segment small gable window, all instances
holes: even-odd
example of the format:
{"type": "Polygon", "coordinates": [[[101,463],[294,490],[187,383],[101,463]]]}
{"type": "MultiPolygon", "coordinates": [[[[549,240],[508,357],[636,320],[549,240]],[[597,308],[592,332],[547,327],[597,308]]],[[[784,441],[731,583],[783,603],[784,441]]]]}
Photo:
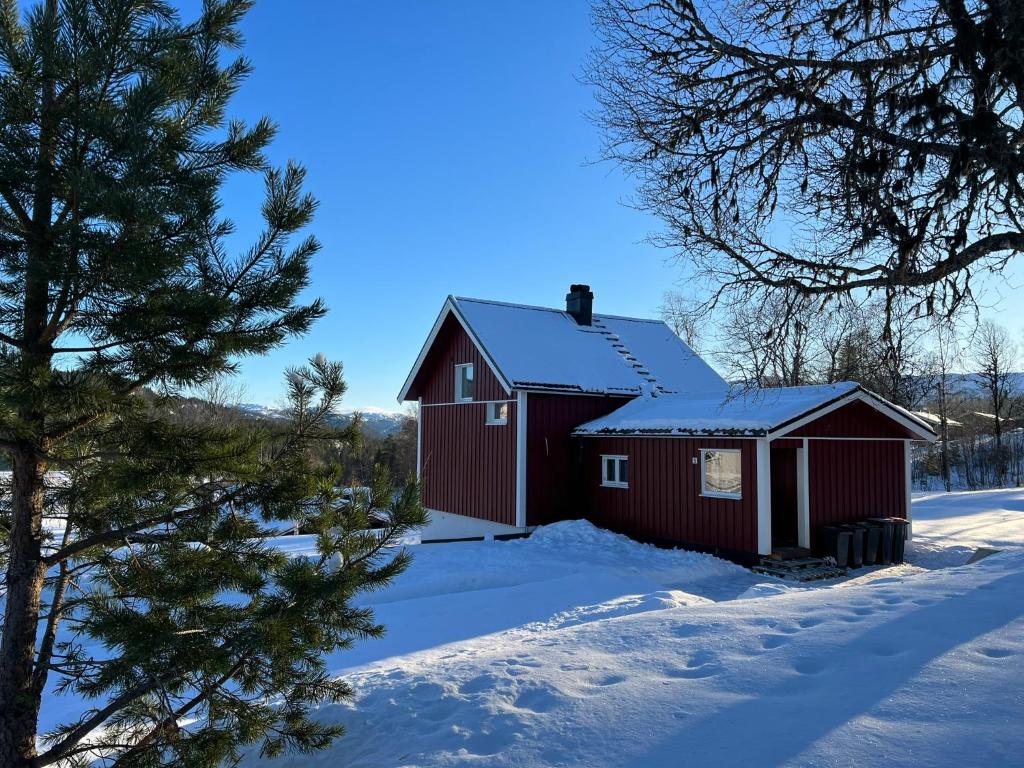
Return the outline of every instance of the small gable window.
{"type": "Polygon", "coordinates": [[[602,467],[602,485],[607,487],[628,488],[628,457],[619,455],[601,455],[602,467]]]}
{"type": "Polygon", "coordinates": [[[489,425],[503,425],[507,424],[508,414],[508,402],[489,402],[487,405],[487,414],[486,423],[489,425]]]}
{"type": "Polygon", "coordinates": [[[475,392],[474,371],[473,364],[460,364],[455,366],[455,401],[473,401],[475,392]]]}
{"type": "Polygon", "coordinates": [[[737,449],[701,449],[702,495],[706,496],[735,499],[740,499],[742,486],[741,451],[737,449]]]}

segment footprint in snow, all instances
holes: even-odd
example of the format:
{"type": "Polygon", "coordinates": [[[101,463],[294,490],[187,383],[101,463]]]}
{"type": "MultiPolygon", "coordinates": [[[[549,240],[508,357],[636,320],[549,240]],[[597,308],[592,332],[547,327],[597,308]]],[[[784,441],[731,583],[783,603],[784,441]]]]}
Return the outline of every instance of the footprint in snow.
{"type": "Polygon", "coordinates": [[[435,700],[443,698],[445,694],[445,690],[442,685],[435,683],[416,683],[409,689],[409,693],[418,700],[435,700]]]}
{"type": "Polygon", "coordinates": [[[542,663],[528,654],[517,654],[514,659],[508,659],[507,662],[509,666],[516,666],[538,668],[542,666],[542,663]]]}
{"type": "Polygon", "coordinates": [[[882,657],[890,657],[898,655],[904,652],[904,649],[898,646],[882,643],[873,645],[867,647],[868,652],[875,656],[882,657]]]}
{"type": "Polygon", "coordinates": [[[794,670],[801,675],[811,676],[820,674],[828,668],[828,664],[823,660],[814,658],[798,660],[793,666],[794,670]]]}
{"type": "Polygon", "coordinates": [[[774,635],[768,635],[763,638],[761,645],[763,649],[768,650],[779,648],[789,642],[789,638],[785,635],[779,634],[774,635]]]}
{"type": "Polygon", "coordinates": [[[682,638],[686,638],[694,636],[698,631],[698,627],[694,625],[680,624],[672,629],[672,633],[675,637],[682,638]]]}
{"type": "Polygon", "coordinates": [[[473,695],[491,689],[497,685],[499,681],[497,677],[489,673],[485,673],[473,678],[460,686],[460,693],[473,695]]]}
{"type": "Polygon", "coordinates": [[[698,651],[689,658],[684,667],[667,667],[663,671],[666,677],[681,679],[698,679],[710,677],[719,674],[723,669],[722,665],[718,663],[716,654],[707,651],[698,651]]]}
{"type": "Polygon", "coordinates": [[[546,713],[558,707],[561,703],[558,697],[548,686],[537,686],[523,689],[513,701],[514,707],[536,713],[546,713]]]}
{"type": "Polygon", "coordinates": [[[724,669],[721,665],[714,663],[708,663],[696,667],[674,668],[668,668],[664,670],[664,674],[668,677],[678,679],[700,679],[712,677],[721,673],[724,669]]]}
{"type": "Polygon", "coordinates": [[[823,621],[823,619],[816,617],[810,617],[799,620],[797,623],[800,627],[805,629],[820,625],[823,621]]]}
{"type": "Polygon", "coordinates": [[[1016,651],[1011,649],[987,647],[978,649],[978,653],[986,657],[994,659],[1001,659],[1016,655],[1016,651]]]}
{"type": "Polygon", "coordinates": [[[604,687],[616,685],[625,681],[626,680],[625,676],[616,674],[608,674],[599,677],[593,680],[592,684],[597,687],[604,687]]]}

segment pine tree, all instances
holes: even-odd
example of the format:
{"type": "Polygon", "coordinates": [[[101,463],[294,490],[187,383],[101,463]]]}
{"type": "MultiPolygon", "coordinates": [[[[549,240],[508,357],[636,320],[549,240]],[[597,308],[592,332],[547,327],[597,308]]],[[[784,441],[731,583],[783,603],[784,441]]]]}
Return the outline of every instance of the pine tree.
{"type": "Polygon", "coordinates": [[[21,14],[16,0],[0,0],[0,451],[12,466],[11,481],[0,488],[0,568],[6,574],[0,660],[0,766],[68,764],[212,766],[232,759],[250,743],[266,753],[324,748],[340,731],[308,717],[314,702],[339,700],[351,692],[324,669],[323,655],[382,632],[369,611],[352,605],[356,592],[385,584],[408,560],[387,546],[423,516],[414,483],[396,492],[383,474],[373,484],[388,525],[380,534],[368,530],[368,503],[342,499],[336,470],[310,460],[315,445],[351,437],[326,425],[345,389],[340,365],[319,357],[287,375],[292,415],[287,425],[174,418],[180,393],[234,371],[240,357],[260,355],[303,332],[325,312],[321,302],[301,303],[317,241],[302,235],[317,206],[303,190],[302,167],[270,168],[263,154],[275,131],[268,119],[248,126],[226,117],[226,106],[251,68],[243,57],[225,62],[227,53],[241,45],[238,23],[251,4],[246,0],[207,0],[197,21],[184,22],[170,4],[154,0],[46,0],[21,14]],[[236,256],[227,247],[234,228],[222,213],[218,192],[233,171],[265,175],[264,228],[251,248],[236,256]],[[316,535],[317,555],[289,559],[266,536],[278,520],[295,520],[316,535]],[[81,715],[50,733],[38,734],[39,710],[52,695],[81,697],[81,715]]]}

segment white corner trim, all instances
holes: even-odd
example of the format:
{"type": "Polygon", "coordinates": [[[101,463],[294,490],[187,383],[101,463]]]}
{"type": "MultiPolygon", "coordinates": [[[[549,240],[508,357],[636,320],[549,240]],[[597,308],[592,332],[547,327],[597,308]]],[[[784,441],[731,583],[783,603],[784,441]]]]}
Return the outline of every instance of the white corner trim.
{"type": "Polygon", "coordinates": [[[764,555],[770,555],[772,550],[771,513],[771,481],[770,458],[770,446],[768,438],[759,438],[756,442],[757,492],[757,525],[758,553],[764,555]]]}
{"type": "Polygon", "coordinates": [[[517,425],[516,440],[516,491],[515,495],[516,513],[516,528],[526,529],[527,451],[527,393],[523,391],[517,391],[516,421],[517,425]]]}
{"type": "Polygon", "coordinates": [[[417,417],[417,431],[416,454],[416,478],[419,482],[421,478],[422,452],[423,413],[422,404],[422,398],[418,398],[417,417]]]}
{"type": "Polygon", "coordinates": [[[798,526],[798,546],[810,549],[810,518],[809,495],[809,442],[805,437],[801,447],[797,448],[797,504],[798,526]]]}
{"type": "Polygon", "coordinates": [[[907,538],[909,541],[912,537],[912,529],[913,525],[912,518],[912,449],[910,440],[905,440],[904,445],[905,477],[905,517],[908,521],[907,532],[907,538]]]}
{"type": "Polygon", "coordinates": [[[399,403],[405,401],[412,384],[433,344],[444,322],[450,313],[454,315],[506,392],[511,393],[512,389],[509,382],[458,310],[453,296],[449,295],[436,320],[398,396],[399,403]]]}

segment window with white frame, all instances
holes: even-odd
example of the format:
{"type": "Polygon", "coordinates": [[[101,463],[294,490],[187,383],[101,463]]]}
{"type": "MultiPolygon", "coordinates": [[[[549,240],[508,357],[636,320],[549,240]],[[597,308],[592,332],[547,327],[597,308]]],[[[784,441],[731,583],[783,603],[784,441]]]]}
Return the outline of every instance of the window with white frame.
{"type": "Polygon", "coordinates": [[[487,414],[486,423],[489,425],[503,425],[507,424],[508,412],[508,402],[487,402],[487,414]]]}
{"type": "Polygon", "coordinates": [[[736,499],[740,499],[742,494],[742,472],[741,451],[737,449],[701,449],[701,492],[703,496],[736,499]]]}
{"type": "Polygon", "coordinates": [[[474,366],[471,364],[460,364],[455,366],[455,401],[470,401],[474,399],[475,388],[474,385],[474,366]]]}
{"type": "Polygon", "coordinates": [[[602,485],[610,487],[628,488],[628,457],[623,455],[601,455],[602,469],[602,485]]]}

